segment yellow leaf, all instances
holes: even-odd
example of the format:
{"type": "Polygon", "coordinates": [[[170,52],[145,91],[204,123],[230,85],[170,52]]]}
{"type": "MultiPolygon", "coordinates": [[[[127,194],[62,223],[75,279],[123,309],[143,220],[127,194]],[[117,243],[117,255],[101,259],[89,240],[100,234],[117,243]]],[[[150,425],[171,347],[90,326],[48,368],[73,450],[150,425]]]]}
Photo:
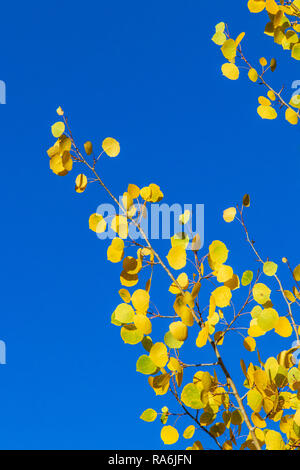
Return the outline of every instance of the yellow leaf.
{"type": "Polygon", "coordinates": [[[235,64],[231,63],[226,63],[222,65],[222,72],[224,76],[231,80],[237,80],[239,77],[239,70],[237,66],[235,64]]]}
{"type": "Polygon", "coordinates": [[[185,210],[185,212],[179,216],[179,222],[183,225],[184,225],[189,221],[190,217],[190,215],[191,215],[189,210],[185,210]]]}
{"type": "Polygon", "coordinates": [[[259,391],[255,389],[248,391],[247,398],[248,405],[252,410],[253,411],[259,413],[261,409],[263,400],[263,397],[259,391]]]}
{"type": "Polygon", "coordinates": [[[298,121],[298,116],[296,112],[290,108],[287,108],[285,114],[285,118],[289,123],[293,125],[297,125],[298,121]]]}
{"type": "Polygon", "coordinates": [[[111,244],[108,248],[107,253],[107,257],[108,261],[110,261],[114,263],[117,263],[121,261],[124,255],[124,241],[119,238],[114,238],[111,243],[111,244]]]}
{"type": "Polygon", "coordinates": [[[254,338],[252,337],[248,337],[246,338],[245,338],[243,343],[246,350],[250,352],[256,351],[255,350],[256,346],[256,342],[254,338]]]}
{"type": "Polygon", "coordinates": [[[222,46],[221,50],[225,58],[230,62],[234,61],[234,60],[236,56],[236,45],[234,40],[232,39],[227,39],[222,46]]]}
{"type": "Polygon", "coordinates": [[[167,349],[164,343],[158,342],[153,345],[150,351],[149,357],[157,367],[161,368],[165,367],[168,361],[168,356],[167,349]]]}
{"type": "Polygon", "coordinates": [[[169,445],[175,444],[178,441],[179,437],[178,431],[173,427],[171,426],[164,426],[161,431],[161,438],[164,443],[164,444],[169,445]]]}
{"type": "Polygon", "coordinates": [[[134,311],[132,307],[128,304],[127,303],[123,303],[118,305],[114,313],[115,319],[124,324],[128,323],[132,323],[134,316],[134,311]]]}
{"type": "Polygon", "coordinates": [[[206,345],[208,338],[209,334],[207,326],[203,327],[201,331],[200,331],[196,340],[196,346],[200,348],[206,345]]]}
{"type": "Polygon", "coordinates": [[[134,184],[129,184],[128,187],[127,192],[131,197],[133,199],[138,198],[140,193],[140,190],[138,186],[134,184]]]}
{"type": "Polygon", "coordinates": [[[114,138],[108,137],[102,142],[102,147],[103,149],[109,157],[116,157],[120,152],[120,144],[114,138]]]}
{"type": "Polygon", "coordinates": [[[253,288],[253,294],[254,300],[258,303],[262,305],[266,303],[270,298],[271,291],[265,284],[261,283],[257,283],[253,288]]]}
{"type": "Polygon", "coordinates": [[[64,114],[64,112],[61,107],[58,107],[56,111],[56,112],[59,116],[63,116],[64,114]]]}
{"type": "Polygon", "coordinates": [[[178,321],[170,324],[169,329],[172,335],[176,340],[180,341],[184,341],[187,339],[188,335],[188,331],[187,327],[183,322],[179,321],[178,321]]]}
{"type": "Polygon", "coordinates": [[[172,247],[169,252],[167,258],[170,265],[173,269],[178,270],[179,270],[185,267],[186,263],[186,251],[184,247],[180,245],[178,246],[172,247]]]}
{"type": "Polygon", "coordinates": [[[225,222],[230,223],[235,219],[236,213],[236,209],[235,207],[231,207],[223,211],[223,218],[225,222]]]}
{"type": "Polygon", "coordinates": [[[225,265],[221,265],[217,272],[217,278],[218,282],[223,283],[224,283],[230,280],[233,276],[233,271],[232,267],[225,265]]]}
{"type": "Polygon", "coordinates": [[[120,289],[119,292],[118,292],[121,298],[125,303],[129,303],[131,299],[131,297],[129,291],[126,289],[120,289]]]}
{"type": "Polygon", "coordinates": [[[147,335],[151,334],[152,330],[152,326],[151,322],[147,316],[143,314],[138,314],[134,316],[133,319],[134,324],[139,331],[145,335],[147,335]]]}
{"type": "Polygon", "coordinates": [[[138,312],[142,313],[146,313],[149,307],[149,305],[150,297],[148,292],[142,289],[137,289],[132,295],[131,300],[134,307],[138,312]]]}
{"type": "Polygon", "coordinates": [[[94,213],[96,214],[92,214],[89,219],[89,228],[93,231],[97,233],[101,233],[105,231],[107,225],[102,215],[98,214],[94,213]]]}
{"type": "Polygon", "coordinates": [[[268,430],[265,435],[265,439],[266,447],[267,450],[283,450],[285,449],[285,445],[283,440],[281,434],[273,430],[268,430]]]}
{"type": "Polygon", "coordinates": [[[126,239],[128,235],[128,227],[127,218],[124,216],[120,215],[116,215],[113,219],[111,223],[111,229],[117,233],[122,239],[126,239]]]}
{"type": "Polygon", "coordinates": [[[225,245],[225,244],[220,241],[217,240],[212,242],[212,243],[209,247],[209,254],[212,261],[217,264],[222,264],[226,262],[228,257],[228,251],[225,245]]]}
{"type": "Polygon", "coordinates": [[[235,41],[236,45],[237,48],[238,46],[241,42],[245,36],[245,32],[243,32],[239,34],[235,41]]]}
{"type": "Polygon", "coordinates": [[[275,275],[277,271],[278,267],[278,265],[277,264],[273,262],[268,261],[264,263],[263,268],[264,274],[271,277],[275,275]]]}
{"type": "Polygon", "coordinates": [[[185,430],[183,434],[183,436],[185,439],[189,439],[192,438],[195,432],[195,428],[196,429],[194,425],[189,425],[191,426],[188,426],[185,430]]]}
{"type": "Polygon", "coordinates": [[[277,118],[277,113],[275,109],[270,106],[264,106],[260,105],[257,109],[257,111],[261,118],[264,119],[273,120],[277,118]]]}
{"type": "Polygon", "coordinates": [[[51,129],[53,136],[57,138],[61,137],[65,130],[65,124],[61,121],[59,121],[52,125],[51,129]]]}
{"type": "Polygon", "coordinates": [[[265,9],[266,5],[265,1],[263,0],[249,0],[248,3],[248,8],[251,13],[259,13],[263,11],[265,9]]]}
{"type": "Polygon", "coordinates": [[[255,83],[256,82],[258,78],[258,74],[256,70],[253,68],[251,68],[248,73],[248,76],[251,81],[255,83]]]}
{"type": "Polygon", "coordinates": [[[84,148],[87,155],[91,155],[93,151],[93,147],[91,142],[89,141],[87,141],[86,143],[85,141],[84,148]]]}
{"type": "Polygon", "coordinates": [[[221,286],[221,287],[216,288],[212,293],[213,296],[217,306],[221,308],[225,307],[229,305],[232,297],[231,289],[225,286],[221,286]]]}
{"type": "Polygon", "coordinates": [[[263,56],[259,61],[261,66],[264,67],[267,65],[267,61],[263,56]]]}
{"type": "Polygon", "coordinates": [[[81,193],[85,191],[87,184],[87,177],[83,174],[79,174],[76,179],[75,182],[75,190],[77,193],[81,193]]]}
{"type": "Polygon", "coordinates": [[[300,282],[300,265],[299,265],[294,269],[293,274],[295,281],[300,282]]]}
{"type": "Polygon", "coordinates": [[[275,332],[279,335],[283,337],[290,337],[292,334],[293,330],[289,320],[285,317],[279,317],[278,321],[275,326],[275,332]]]}
{"type": "Polygon", "coordinates": [[[275,101],[276,100],[276,96],[274,92],[271,90],[269,90],[267,94],[269,99],[272,101],[275,101]]]}
{"type": "Polygon", "coordinates": [[[259,104],[261,104],[263,106],[270,106],[271,104],[270,100],[264,97],[265,96],[260,96],[258,99],[259,104]]]}

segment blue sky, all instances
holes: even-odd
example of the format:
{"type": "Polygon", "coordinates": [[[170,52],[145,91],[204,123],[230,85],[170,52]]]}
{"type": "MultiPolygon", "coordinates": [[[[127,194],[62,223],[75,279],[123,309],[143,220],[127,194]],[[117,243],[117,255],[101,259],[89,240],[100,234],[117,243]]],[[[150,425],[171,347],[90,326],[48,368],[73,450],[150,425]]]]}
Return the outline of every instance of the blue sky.
{"type": "MultiPolygon", "coordinates": [[[[107,198],[94,184],[81,196],[73,191],[75,172],[63,179],[49,171],[46,150],[52,143],[50,127],[57,118],[55,111],[59,104],[66,110],[78,141],[92,140],[99,147],[104,137],[113,136],[121,142],[121,155],[115,159],[104,159],[100,171],[115,193],[123,192],[130,181],[142,186],[155,181],[162,187],[166,202],[205,203],[205,250],[212,239],[220,239],[232,246],[233,266],[240,272],[249,267],[248,253],[240,229],[224,224],[221,215],[223,209],[239,201],[245,192],[250,193],[253,201],[248,224],[256,229],[254,236],[263,253],[278,262],[284,255],[298,262],[299,224],[298,214],[299,150],[298,130],[280,119],[274,122],[261,121],[256,112],[259,88],[249,83],[243,71],[241,80],[235,83],[221,77],[220,67],[224,61],[217,47],[210,40],[216,23],[227,20],[234,36],[245,30],[244,51],[254,64],[260,56],[279,59],[278,71],[271,78],[277,88],[284,84],[291,94],[291,82],[300,78],[299,66],[262,34],[266,15],[250,15],[244,2],[215,1],[214,6],[196,1],[119,1],[86,1],[83,5],[75,2],[28,2],[17,6],[7,3],[2,8],[0,79],[7,83],[7,104],[0,106],[0,151],[2,159],[1,304],[0,336],[7,344],[7,365],[1,367],[0,448],[7,449],[124,449],[162,448],[159,423],[147,424],[138,419],[140,413],[147,407],[159,408],[165,404],[163,399],[156,400],[144,377],[135,373],[135,362],[141,351],[124,345],[120,339],[118,329],[110,325],[110,316],[118,302],[119,268],[105,261],[107,247],[88,230],[88,217],[107,198]]],[[[237,376],[239,369],[231,348],[226,356],[237,376]]],[[[162,308],[170,308],[170,299],[167,294],[161,301],[162,308]]],[[[153,291],[160,294],[158,280],[153,291]]],[[[188,444],[180,440],[178,449],[188,444]]]]}

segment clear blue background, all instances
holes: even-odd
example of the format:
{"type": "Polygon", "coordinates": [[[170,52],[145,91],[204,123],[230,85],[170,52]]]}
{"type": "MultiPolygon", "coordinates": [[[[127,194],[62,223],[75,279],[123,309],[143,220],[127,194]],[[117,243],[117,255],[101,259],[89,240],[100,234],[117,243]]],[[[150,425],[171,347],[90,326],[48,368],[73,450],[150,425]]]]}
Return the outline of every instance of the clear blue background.
{"type": "MultiPolygon", "coordinates": [[[[243,31],[247,32],[244,44],[245,53],[255,65],[262,54],[269,59],[275,55],[279,62],[278,71],[270,78],[279,89],[284,83],[289,97],[292,81],[300,78],[299,65],[262,33],[267,15],[250,15],[245,2],[227,2],[216,0],[213,4],[195,1],[93,1],[81,4],[68,1],[34,2],[2,5],[0,78],[7,83],[7,105],[0,105],[1,203],[1,306],[0,335],[7,345],[7,365],[0,367],[0,448],[7,449],[124,449],[162,448],[159,423],[147,424],[138,419],[139,415],[147,407],[159,408],[167,403],[164,397],[156,400],[144,377],[135,372],[135,362],[142,349],[123,345],[116,327],[110,325],[110,316],[118,301],[119,267],[105,262],[107,244],[96,238],[88,229],[88,217],[107,196],[93,184],[83,196],[74,192],[74,172],[62,179],[49,171],[46,150],[53,143],[49,128],[57,118],[55,111],[59,104],[66,110],[79,143],[89,139],[99,146],[104,137],[113,136],[121,142],[122,150],[118,159],[103,159],[100,172],[116,194],[125,191],[128,181],[143,186],[155,181],[162,186],[167,203],[205,203],[205,250],[210,241],[217,238],[232,246],[232,262],[237,273],[249,268],[248,251],[240,228],[223,224],[221,215],[223,209],[239,201],[246,191],[253,197],[248,223],[255,229],[255,238],[263,253],[276,261],[285,255],[297,261],[299,238],[299,131],[280,118],[275,122],[262,121],[256,113],[257,98],[262,90],[248,81],[243,70],[239,82],[231,82],[221,76],[220,67],[224,61],[217,47],[210,41],[216,22],[227,21],[234,36],[243,31]]],[[[154,283],[154,293],[162,309],[170,309],[170,295],[161,296],[158,276],[154,283]]],[[[236,376],[241,374],[233,345],[225,355],[236,376]]],[[[185,448],[188,442],[181,440],[175,447],[185,448]]],[[[202,351],[198,351],[200,361],[204,359],[202,351]]]]}

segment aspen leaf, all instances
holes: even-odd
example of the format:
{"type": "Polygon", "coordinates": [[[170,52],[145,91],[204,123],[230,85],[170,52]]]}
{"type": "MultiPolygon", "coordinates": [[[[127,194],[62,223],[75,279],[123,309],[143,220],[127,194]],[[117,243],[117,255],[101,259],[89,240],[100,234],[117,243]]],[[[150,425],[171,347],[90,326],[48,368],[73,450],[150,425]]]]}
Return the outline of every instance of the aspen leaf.
{"type": "Polygon", "coordinates": [[[266,303],[270,298],[271,291],[265,284],[261,283],[257,283],[253,288],[253,294],[254,300],[258,303],[262,305],[266,303]]]}
{"type": "Polygon", "coordinates": [[[75,190],[77,193],[81,193],[85,191],[87,184],[87,178],[84,174],[80,174],[76,177],[75,184],[75,190]]]}
{"type": "Polygon", "coordinates": [[[89,228],[93,231],[97,233],[100,233],[105,232],[107,224],[106,223],[102,215],[98,214],[94,213],[96,214],[92,214],[89,219],[89,228]]]}
{"type": "Polygon", "coordinates": [[[265,275],[270,276],[270,277],[275,275],[277,271],[278,267],[278,265],[277,264],[273,262],[268,261],[266,262],[265,262],[263,266],[263,270],[265,275]]]}
{"type": "Polygon", "coordinates": [[[129,303],[131,299],[131,297],[129,291],[126,289],[120,289],[119,292],[118,292],[121,298],[125,303],[129,303]]]}
{"type": "Polygon", "coordinates": [[[111,223],[111,229],[117,233],[122,239],[126,239],[128,235],[128,227],[127,218],[124,216],[120,215],[116,215],[113,219],[111,223]]]}
{"type": "Polygon", "coordinates": [[[285,118],[289,123],[293,125],[297,125],[298,121],[298,116],[296,112],[292,109],[291,108],[287,108],[285,114],[285,118]]]}
{"type": "Polygon", "coordinates": [[[232,267],[225,265],[221,265],[217,273],[217,280],[218,282],[223,283],[229,281],[233,276],[233,271],[232,267]]]}
{"type": "Polygon", "coordinates": [[[284,337],[289,337],[291,336],[293,331],[292,327],[288,318],[284,317],[279,317],[278,321],[275,326],[275,331],[279,336],[284,337]]]}
{"type": "Polygon", "coordinates": [[[170,445],[174,444],[178,441],[179,437],[178,431],[174,427],[170,426],[164,426],[161,431],[161,438],[165,445],[170,445]]]}
{"type": "Polygon", "coordinates": [[[131,325],[124,325],[121,329],[121,336],[125,344],[135,345],[141,342],[144,336],[134,325],[130,324],[131,325]]]}
{"type": "Polygon", "coordinates": [[[252,337],[247,337],[246,339],[245,337],[244,343],[243,341],[244,346],[247,351],[251,352],[255,351],[256,346],[256,342],[254,338],[252,337]]]}
{"type": "MultiPolygon", "coordinates": [[[[181,273],[177,278],[177,282],[180,286],[182,290],[186,290],[187,289],[189,285],[189,281],[188,277],[186,273],[181,273]]],[[[180,290],[174,282],[170,287],[169,290],[171,293],[176,294],[180,294],[180,290]]]]}
{"type": "Polygon", "coordinates": [[[114,139],[115,138],[107,137],[102,143],[102,147],[106,154],[110,157],[117,157],[120,152],[120,146],[119,142],[114,139]]]}
{"type": "Polygon", "coordinates": [[[165,335],[164,337],[164,341],[167,346],[172,349],[179,349],[184,343],[185,342],[176,340],[170,331],[168,331],[165,335]]]}
{"type": "Polygon", "coordinates": [[[300,60],[300,43],[298,43],[294,45],[292,49],[292,53],[291,54],[294,59],[299,60],[300,60]]]}
{"type": "Polygon", "coordinates": [[[185,267],[186,263],[186,251],[184,247],[182,246],[176,246],[171,248],[169,252],[167,257],[169,264],[173,269],[178,270],[179,270],[185,267]]]}
{"type": "Polygon", "coordinates": [[[265,308],[267,309],[263,309],[260,315],[257,320],[258,322],[258,326],[264,331],[269,331],[274,328],[277,323],[279,319],[279,318],[278,314],[276,310],[272,308],[265,308]]]}
{"type": "Polygon", "coordinates": [[[259,391],[255,389],[251,390],[250,390],[247,395],[247,401],[248,405],[252,410],[253,411],[259,413],[261,409],[263,400],[263,397],[259,391]]]}
{"type": "Polygon", "coordinates": [[[258,75],[257,71],[253,68],[251,68],[248,73],[248,76],[251,81],[255,83],[258,79],[258,75]]]}
{"type": "Polygon", "coordinates": [[[176,340],[180,341],[184,341],[187,339],[188,335],[188,331],[187,327],[183,322],[179,321],[178,321],[170,324],[169,328],[172,335],[176,340]]]}
{"type": "Polygon", "coordinates": [[[129,274],[124,269],[121,273],[120,277],[120,281],[123,286],[127,287],[131,287],[135,286],[138,282],[138,274],[129,274]]]}
{"type": "Polygon", "coordinates": [[[150,297],[148,292],[142,289],[137,289],[132,295],[131,300],[134,307],[137,311],[141,312],[145,312],[148,310],[149,306],[150,297]]]}
{"type": "Polygon", "coordinates": [[[65,124],[61,121],[59,121],[52,125],[51,129],[52,133],[52,135],[56,138],[57,138],[61,137],[65,130],[65,124]]]}
{"type": "Polygon", "coordinates": [[[222,65],[222,72],[225,77],[231,80],[237,80],[239,77],[239,70],[237,66],[235,64],[231,63],[226,63],[222,65]]]}
{"type": "Polygon", "coordinates": [[[257,111],[259,115],[262,119],[273,120],[277,118],[277,113],[275,109],[270,106],[266,106],[260,105],[257,109],[257,111]]]}
{"type": "Polygon", "coordinates": [[[253,272],[249,270],[247,272],[246,270],[243,274],[241,282],[243,286],[247,286],[248,285],[252,282],[253,278],[253,272]]]}
{"type": "Polygon", "coordinates": [[[235,219],[236,213],[236,209],[235,207],[231,207],[223,211],[223,218],[225,222],[230,223],[235,219]]]}
{"type": "Polygon", "coordinates": [[[285,449],[285,445],[283,440],[281,434],[273,430],[268,430],[265,435],[265,439],[266,447],[267,450],[283,450],[285,449]]]}
{"type": "Polygon", "coordinates": [[[267,94],[269,99],[272,101],[275,101],[276,100],[276,96],[274,92],[271,90],[269,90],[267,94]]]}
{"type": "Polygon", "coordinates": [[[146,422],[151,422],[155,421],[155,420],[157,416],[157,412],[155,410],[151,409],[148,409],[144,411],[140,417],[140,419],[141,419],[146,422]]]}
{"type": "Polygon", "coordinates": [[[63,116],[64,114],[64,113],[63,109],[59,106],[56,110],[56,112],[59,116],[63,116]]]}
{"type": "Polygon", "coordinates": [[[194,436],[195,430],[196,429],[194,425],[191,425],[187,427],[183,433],[183,437],[186,439],[190,439],[194,436]]]}
{"type": "Polygon", "coordinates": [[[220,241],[217,240],[212,242],[212,243],[209,247],[209,253],[213,263],[220,264],[222,264],[226,262],[228,257],[228,251],[224,243],[220,241]]]}
{"type": "Polygon", "coordinates": [[[234,40],[232,39],[227,39],[222,46],[221,50],[225,58],[230,62],[231,62],[235,59],[236,55],[236,45],[234,40]]]}
{"type": "Polygon", "coordinates": [[[189,238],[187,234],[188,233],[182,232],[178,232],[180,233],[176,233],[171,239],[171,243],[172,247],[182,246],[185,250],[189,242],[189,238]]]}
{"type": "Polygon", "coordinates": [[[204,326],[201,331],[200,331],[196,340],[196,346],[200,348],[206,345],[208,339],[209,333],[208,328],[205,326],[204,326]]]}
{"type": "Polygon", "coordinates": [[[239,34],[235,41],[236,46],[237,48],[245,36],[245,32],[243,32],[239,34]]]}
{"type": "Polygon", "coordinates": [[[225,307],[229,305],[232,297],[231,289],[225,286],[222,286],[217,288],[212,292],[216,305],[217,306],[221,308],[225,307]]]}
{"type": "Polygon", "coordinates": [[[226,35],[222,32],[217,32],[213,35],[212,40],[216,45],[222,46],[226,40],[226,35]]]}
{"type": "Polygon", "coordinates": [[[294,276],[295,281],[300,282],[300,265],[299,265],[294,269],[293,274],[293,278],[294,276]]]}
{"type": "Polygon", "coordinates": [[[270,64],[270,68],[273,73],[276,69],[277,67],[277,62],[275,58],[272,58],[270,64]]]}
{"type": "Polygon", "coordinates": [[[117,263],[121,261],[124,255],[124,241],[118,238],[114,238],[116,239],[113,239],[110,246],[108,247],[107,252],[107,260],[113,263],[117,263]]]}
{"type": "Polygon", "coordinates": [[[139,372],[145,375],[150,375],[155,373],[157,369],[157,367],[147,355],[144,355],[140,356],[136,364],[136,368],[137,372],[139,372]]]}
{"type": "Polygon", "coordinates": [[[85,141],[84,148],[87,155],[91,155],[93,151],[93,147],[91,142],[89,141],[87,141],[86,143],[85,141]]]}
{"type": "Polygon", "coordinates": [[[263,57],[261,57],[259,61],[261,66],[264,67],[267,65],[267,60],[263,57]]]}
{"type": "Polygon", "coordinates": [[[197,386],[193,383],[189,383],[183,388],[181,396],[181,401],[187,406],[194,409],[199,409],[204,408],[204,404],[201,399],[201,393],[197,386]]]}
{"type": "Polygon", "coordinates": [[[270,100],[263,96],[260,96],[258,99],[259,104],[261,104],[263,106],[270,106],[271,104],[270,100]]]}
{"type": "Polygon", "coordinates": [[[251,416],[252,421],[254,425],[258,428],[262,429],[266,427],[266,421],[257,413],[253,412],[251,416]]]}
{"type": "Polygon", "coordinates": [[[265,1],[263,0],[249,0],[248,3],[248,8],[251,13],[259,13],[263,11],[265,9],[266,5],[265,1]]]}
{"type": "Polygon", "coordinates": [[[132,197],[130,198],[135,199],[139,197],[140,191],[139,187],[137,185],[133,184],[129,184],[128,186],[127,193],[132,197]]]}
{"type": "Polygon", "coordinates": [[[147,316],[143,314],[138,314],[134,316],[133,319],[134,324],[138,330],[142,332],[144,335],[148,335],[151,334],[152,330],[152,326],[151,322],[147,316]]]}
{"type": "Polygon", "coordinates": [[[223,22],[219,22],[215,27],[216,32],[224,32],[225,28],[225,23],[223,22]]]}
{"type": "Polygon", "coordinates": [[[185,210],[185,212],[179,216],[179,222],[183,225],[185,225],[190,219],[190,217],[191,215],[189,210],[185,210]]]}
{"type": "Polygon", "coordinates": [[[127,303],[123,303],[118,305],[114,313],[115,313],[115,319],[124,324],[132,322],[134,317],[134,311],[132,307],[128,304],[127,303]]]}
{"type": "Polygon", "coordinates": [[[168,356],[167,349],[165,345],[165,344],[158,342],[153,345],[150,351],[150,358],[157,367],[162,368],[167,364],[168,360],[168,356]]]}

